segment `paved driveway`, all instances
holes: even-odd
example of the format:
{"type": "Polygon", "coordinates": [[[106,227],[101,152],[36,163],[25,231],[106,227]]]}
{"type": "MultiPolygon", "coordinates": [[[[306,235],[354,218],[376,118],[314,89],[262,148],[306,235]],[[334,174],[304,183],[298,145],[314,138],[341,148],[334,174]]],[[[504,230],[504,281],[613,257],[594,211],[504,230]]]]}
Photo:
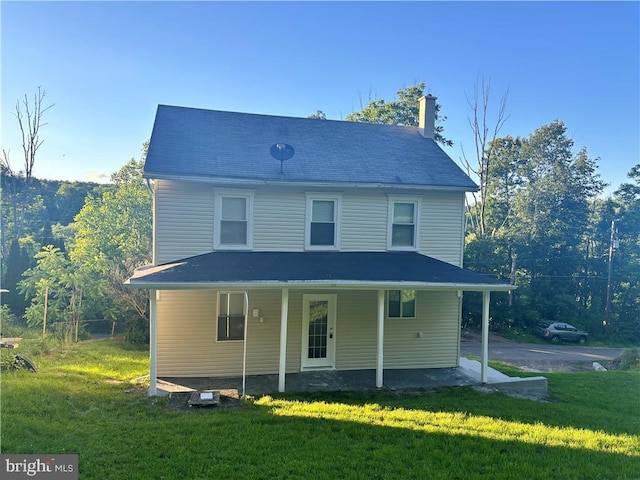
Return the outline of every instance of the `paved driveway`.
{"type": "MultiPolygon", "coordinates": [[[[514,342],[495,335],[489,335],[489,360],[503,361],[524,370],[541,372],[593,370],[592,363],[597,362],[604,364],[619,357],[624,350],[620,348],[594,347],[568,343],[559,345],[551,344],[535,344],[514,342]]],[[[480,336],[473,334],[462,334],[461,356],[472,356],[480,358],[481,354],[480,336]]]]}

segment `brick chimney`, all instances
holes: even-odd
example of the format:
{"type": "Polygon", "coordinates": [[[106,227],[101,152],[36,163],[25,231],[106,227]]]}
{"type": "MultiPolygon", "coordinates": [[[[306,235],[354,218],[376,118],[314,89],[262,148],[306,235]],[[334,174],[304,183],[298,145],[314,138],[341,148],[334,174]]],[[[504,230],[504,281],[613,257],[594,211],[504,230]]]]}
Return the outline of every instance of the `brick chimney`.
{"type": "Polygon", "coordinates": [[[435,129],[435,113],[436,97],[429,94],[422,96],[419,100],[419,127],[421,135],[426,138],[434,139],[435,129]]]}

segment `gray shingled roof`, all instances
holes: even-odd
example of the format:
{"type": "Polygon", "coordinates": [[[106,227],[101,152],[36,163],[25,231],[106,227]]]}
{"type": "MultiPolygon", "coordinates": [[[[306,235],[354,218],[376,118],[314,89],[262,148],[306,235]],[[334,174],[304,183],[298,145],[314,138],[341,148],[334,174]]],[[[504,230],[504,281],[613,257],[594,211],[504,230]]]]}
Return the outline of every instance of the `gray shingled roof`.
{"type": "Polygon", "coordinates": [[[157,111],[145,166],[145,177],[150,178],[164,178],[187,177],[217,179],[254,180],[259,182],[342,183],[397,185],[474,190],[478,188],[434,141],[421,136],[418,128],[339,121],[284,117],[219,111],[160,105],[157,111]],[[295,148],[295,156],[284,163],[284,173],[280,172],[280,162],[270,156],[270,147],[276,143],[287,143],[295,148]]]}
{"type": "Polygon", "coordinates": [[[225,251],[204,254],[137,270],[127,283],[137,288],[179,288],[187,285],[193,288],[220,285],[285,286],[324,285],[328,284],[362,286],[385,285],[411,285],[426,288],[445,288],[507,290],[513,287],[493,277],[461,268],[415,252],[229,252],[225,251]]]}

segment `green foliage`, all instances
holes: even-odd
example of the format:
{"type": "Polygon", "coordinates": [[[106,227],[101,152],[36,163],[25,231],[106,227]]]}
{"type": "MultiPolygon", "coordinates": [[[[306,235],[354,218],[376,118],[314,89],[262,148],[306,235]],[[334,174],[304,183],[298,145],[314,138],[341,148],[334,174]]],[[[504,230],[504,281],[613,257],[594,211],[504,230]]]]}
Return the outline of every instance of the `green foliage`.
{"type": "Polygon", "coordinates": [[[326,120],[326,114],[321,110],[317,110],[317,112],[316,113],[309,116],[307,118],[311,119],[326,120]]]}
{"type": "MultiPolygon", "coordinates": [[[[555,121],[539,128],[527,138],[497,138],[492,144],[493,164],[488,173],[487,204],[483,206],[488,235],[483,236],[477,224],[471,223],[466,241],[465,266],[517,283],[518,289],[505,300],[503,296],[493,295],[492,324],[496,329],[515,328],[527,330],[540,320],[567,321],[587,330],[596,338],[606,336],[629,342],[640,341],[640,268],[639,255],[640,238],[638,192],[632,184],[625,184],[616,193],[617,198],[605,200],[595,198],[604,186],[597,172],[597,159],[591,159],[584,148],[573,154],[573,142],[567,135],[567,128],[561,121],[555,121]],[[607,256],[610,240],[610,225],[613,218],[619,226],[620,249],[614,255],[612,287],[613,294],[613,317],[610,332],[605,331],[602,325],[606,300],[607,256]]],[[[465,312],[477,311],[477,298],[465,299],[465,312]]],[[[465,319],[468,324],[480,323],[475,313],[465,313],[465,319]]],[[[469,220],[476,217],[473,212],[480,205],[471,205],[469,220]]],[[[637,179],[639,170],[633,168],[629,178],[637,179]]]]}
{"type": "Polygon", "coordinates": [[[614,362],[613,368],[620,370],[640,370],[640,352],[635,348],[625,350],[621,356],[614,362]]]}
{"type": "Polygon", "coordinates": [[[104,191],[100,197],[88,197],[83,208],[75,218],[73,244],[70,250],[70,259],[92,287],[87,293],[92,305],[99,306],[98,318],[117,320],[125,327],[127,338],[142,341],[147,339],[147,325],[140,321],[147,318],[148,293],[123,287],[124,282],[136,267],[150,263],[152,235],[151,194],[142,176],[143,162],[132,160],[113,176],[114,188],[104,191]]]}
{"type": "Polygon", "coordinates": [[[15,315],[22,315],[28,304],[23,297],[18,291],[18,284],[22,278],[22,273],[34,265],[33,259],[29,254],[27,250],[22,248],[18,240],[14,240],[11,244],[5,263],[2,280],[2,287],[9,291],[2,294],[2,298],[3,304],[8,306],[15,315]]]}
{"type": "Polygon", "coordinates": [[[54,188],[59,185],[53,196],[53,200],[49,203],[52,211],[49,218],[52,223],[57,223],[61,225],[69,225],[83,206],[85,199],[88,195],[95,195],[99,193],[103,187],[91,183],[81,182],[51,182],[51,187],[54,188]]]}
{"type": "MultiPolygon", "coordinates": [[[[411,126],[417,126],[419,117],[419,99],[424,95],[425,83],[417,83],[411,86],[402,88],[397,91],[398,100],[388,101],[381,99],[375,99],[370,101],[361,111],[352,113],[346,116],[345,120],[356,122],[411,126]]],[[[442,125],[435,125],[435,140],[443,145],[452,146],[453,142],[447,139],[443,136],[444,129],[442,125]]],[[[439,114],[441,106],[436,103],[436,110],[435,114],[436,122],[441,122],[447,119],[439,114]]]]}
{"type": "Polygon", "coordinates": [[[640,220],[640,168],[640,164],[636,164],[630,171],[628,177],[635,183],[625,183],[614,193],[615,207],[618,247],[614,252],[612,260],[612,288],[613,294],[612,323],[611,327],[613,335],[627,339],[636,344],[640,342],[640,220]]]}
{"type": "Polygon", "coordinates": [[[22,337],[24,336],[25,328],[18,318],[10,309],[8,305],[2,304],[0,307],[0,332],[3,337],[11,338],[22,337]]]}
{"type": "MultiPolygon", "coordinates": [[[[52,240],[60,246],[48,244],[35,255],[36,264],[31,268],[21,270],[21,266],[8,269],[9,273],[15,271],[18,275],[24,271],[24,277],[19,283],[18,291],[29,301],[24,316],[29,325],[41,325],[44,318],[45,296],[47,292],[47,328],[62,338],[75,336],[76,324],[83,319],[115,319],[129,340],[148,341],[147,314],[147,293],[136,290],[123,289],[122,284],[136,267],[150,262],[151,242],[151,194],[142,176],[143,161],[132,160],[112,176],[113,185],[90,189],[94,193],[85,197],[85,185],[77,182],[48,187],[58,200],[65,199],[76,206],[82,197],[84,204],[75,214],[74,223],[64,226],[47,221],[40,233],[41,240],[52,240]]],[[[75,207],[64,210],[60,202],[57,206],[61,218],[68,217],[75,207]]],[[[79,338],[83,336],[83,326],[78,326],[79,338]]],[[[8,259],[23,258],[17,252],[8,259]]],[[[32,242],[32,246],[38,246],[38,242],[32,242]]]]}
{"type": "Polygon", "coordinates": [[[18,285],[19,292],[32,301],[25,313],[25,319],[30,326],[42,325],[45,313],[45,303],[47,310],[47,323],[52,324],[69,322],[72,318],[73,310],[75,306],[71,300],[82,284],[82,281],[72,267],[71,263],[59,249],[49,245],[42,249],[35,257],[37,265],[24,273],[24,278],[18,285]]]}
{"type": "Polygon", "coordinates": [[[97,184],[89,182],[70,182],[32,178],[30,188],[29,202],[25,207],[22,232],[21,238],[16,237],[16,225],[19,209],[15,209],[15,202],[19,201],[21,194],[11,192],[15,190],[21,192],[25,188],[25,178],[20,176],[8,176],[5,169],[0,168],[3,195],[0,201],[0,207],[2,211],[3,229],[2,236],[3,246],[6,251],[14,240],[20,240],[25,237],[30,236],[38,240],[41,246],[51,243],[58,246],[56,237],[44,241],[40,241],[49,226],[54,229],[56,225],[69,225],[82,206],[87,195],[99,191],[102,187],[97,184]]]}

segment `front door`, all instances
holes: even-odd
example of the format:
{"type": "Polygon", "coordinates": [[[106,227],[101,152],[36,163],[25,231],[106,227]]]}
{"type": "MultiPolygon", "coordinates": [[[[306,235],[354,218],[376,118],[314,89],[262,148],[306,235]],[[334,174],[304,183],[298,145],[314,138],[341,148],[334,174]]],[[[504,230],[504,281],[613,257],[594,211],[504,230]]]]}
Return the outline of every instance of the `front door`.
{"type": "Polygon", "coordinates": [[[336,295],[308,294],[303,296],[303,326],[302,349],[302,359],[301,363],[302,369],[330,369],[335,368],[335,342],[336,306],[336,295]]]}

